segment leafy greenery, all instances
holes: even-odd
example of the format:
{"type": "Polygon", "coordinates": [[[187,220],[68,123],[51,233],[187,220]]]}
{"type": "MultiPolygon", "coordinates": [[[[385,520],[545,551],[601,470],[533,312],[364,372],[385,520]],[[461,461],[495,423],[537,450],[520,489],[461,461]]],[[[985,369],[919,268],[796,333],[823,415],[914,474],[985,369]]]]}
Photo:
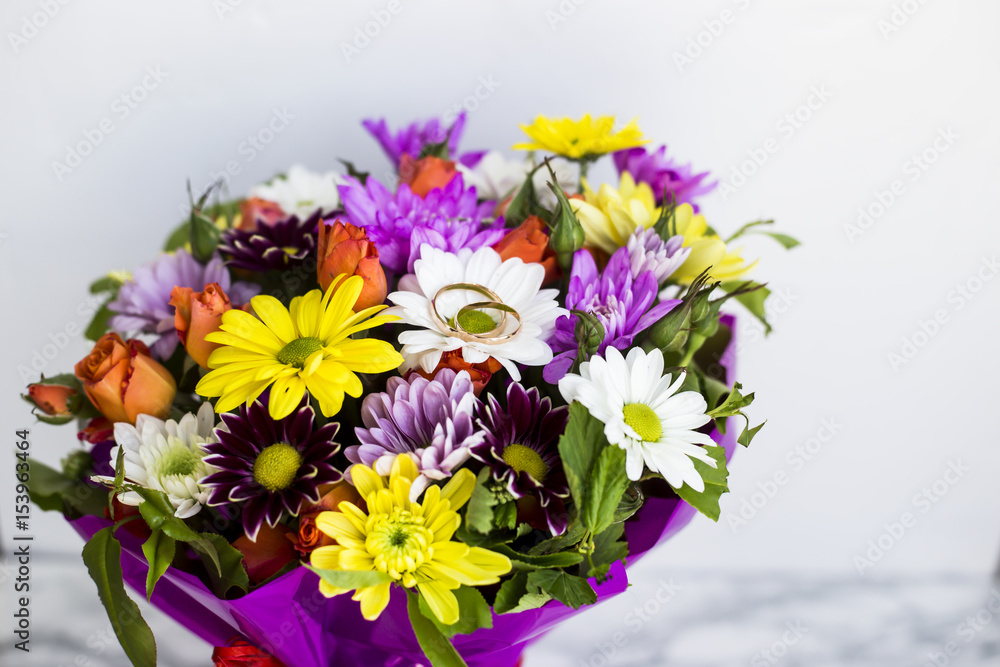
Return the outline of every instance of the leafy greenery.
{"type": "Polygon", "coordinates": [[[503,582],[497,594],[494,604],[494,611],[498,614],[514,613],[540,607],[552,599],[546,592],[535,589],[529,591],[528,584],[528,572],[515,572],[513,577],[503,582]]]}
{"type": "Polygon", "coordinates": [[[146,558],[148,566],[146,585],[147,600],[151,599],[156,583],[169,567],[174,557],[176,541],[161,531],[152,531],[142,547],[143,554],[146,558]]]}
{"type": "Polygon", "coordinates": [[[303,565],[321,577],[325,582],[334,587],[351,590],[361,588],[376,586],[391,581],[390,577],[386,574],[376,570],[366,571],[334,570],[316,568],[310,565],[303,565]]]}
{"type": "Polygon", "coordinates": [[[692,460],[697,471],[704,481],[706,489],[702,492],[697,492],[685,483],[680,489],[675,489],[679,496],[700,512],[714,521],[718,521],[720,514],[719,502],[722,494],[728,492],[727,478],[728,474],[724,449],[720,446],[705,447],[706,452],[716,461],[715,469],[697,458],[692,460]]]}
{"type": "Polygon", "coordinates": [[[529,591],[545,591],[555,599],[572,608],[577,609],[584,605],[596,603],[597,599],[597,594],[586,579],[565,572],[561,570],[537,570],[527,574],[527,587],[529,591]]]}
{"type": "Polygon", "coordinates": [[[480,628],[493,628],[491,608],[481,593],[475,588],[467,586],[461,586],[453,591],[459,606],[459,619],[455,624],[449,625],[442,624],[433,613],[423,596],[419,596],[420,611],[427,618],[433,622],[446,637],[451,638],[458,634],[469,634],[480,628]]]}
{"type": "Polygon", "coordinates": [[[422,613],[417,593],[407,593],[407,608],[410,621],[418,642],[426,657],[430,660],[433,667],[466,667],[466,663],[436,623],[422,613]]]}

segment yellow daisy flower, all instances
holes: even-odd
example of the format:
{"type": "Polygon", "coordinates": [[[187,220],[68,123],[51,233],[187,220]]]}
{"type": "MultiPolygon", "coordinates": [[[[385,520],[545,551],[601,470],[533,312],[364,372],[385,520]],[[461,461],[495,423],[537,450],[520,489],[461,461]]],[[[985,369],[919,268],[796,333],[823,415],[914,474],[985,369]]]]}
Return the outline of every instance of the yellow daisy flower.
{"type": "Polygon", "coordinates": [[[655,197],[649,185],[643,182],[637,183],[629,172],[623,172],[617,190],[607,184],[602,184],[597,193],[593,192],[587,182],[583,181],[583,200],[573,198],[568,200],[585,232],[585,246],[598,248],[610,255],[620,247],[624,246],[637,228],[648,228],[654,226],[662,212],[655,204],[655,197]]]}
{"type": "Polygon", "coordinates": [[[270,385],[269,412],[274,419],[285,418],[298,406],[306,391],[318,400],[323,416],[332,417],[341,409],[345,393],[357,398],[362,392],[362,385],[356,373],[381,373],[398,367],[404,359],[390,343],[373,338],[351,339],[352,334],[400,319],[391,315],[372,316],[387,306],[380,305],[354,313],[353,307],[363,287],[363,278],[356,276],[346,278],[341,274],[324,293],[318,289],[293,299],[288,309],[275,297],[264,295],[253,297],[250,302],[256,317],[235,308],[223,314],[220,330],[207,335],[205,340],[221,344],[208,358],[209,372],[197,383],[196,392],[205,397],[220,397],[215,407],[218,413],[228,412],[245,402],[249,404],[270,385]]]}
{"type": "Polygon", "coordinates": [[[691,252],[683,264],[671,275],[671,279],[681,284],[690,284],[705,268],[712,267],[709,275],[712,279],[725,282],[741,278],[756,266],[759,259],[747,264],[740,255],[741,247],[730,251],[723,240],[715,234],[709,232],[707,222],[702,214],[695,215],[692,207],[687,203],[676,206],[675,215],[676,232],[684,237],[684,247],[691,247],[691,252]]]}
{"type": "Polygon", "coordinates": [[[592,159],[600,155],[641,145],[647,143],[634,119],[618,132],[613,132],[614,116],[600,116],[594,121],[588,113],[580,121],[568,118],[550,119],[539,115],[532,124],[520,126],[533,142],[516,144],[512,147],[517,150],[546,150],[573,159],[592,159]]]}
{"type": "MultiPolygon", "coordinates": [[[[351,599],[360,602],[364,619],[374,620],[383,612],[390,598],[390,584],[394,582],[411,589],[415,587],[438,619],[448,626],[458,621],[459,607],[453,591],[462,585],[479,586],[495,583],[513,567],[506,556],[478,547],[450,540],[462,521],[456,510],[468,501],[475,485],[475,475],[467,469],[460,469],[444,487],[432,486],[424,493],[422,502],[410,502],[410,486],[419,473],[414,461],[404,454],[396,457],[388,481],[361,463],[351,467],[351,476],[357,490],[367,504],[367,513],[350,502],[339,502],[338,512],[323,512],[316,518],[316,527],[337,541],[336,545],[317,548],[311,555],[311,565],[319,570],[377,571],[389,578],[382,583],[357,589],[351,599]]],[[[350,591],[320,580],[320,592],[330,598],[350,591]]]]}

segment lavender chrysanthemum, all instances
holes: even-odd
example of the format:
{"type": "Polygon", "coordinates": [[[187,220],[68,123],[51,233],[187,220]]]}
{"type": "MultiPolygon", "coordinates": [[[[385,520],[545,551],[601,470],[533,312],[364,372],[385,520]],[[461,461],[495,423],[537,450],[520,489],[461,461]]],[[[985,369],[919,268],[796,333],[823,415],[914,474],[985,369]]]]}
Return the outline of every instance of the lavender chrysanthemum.
{"type": "Polygon", "coordinates": [[[481,422],[487,434],[483,443],[472,450],[472,456],[486,464],[491,469],[493,478],[514,499],[532,497],[537,500],[545,519],[546,525],[553,535],[563,534],[567,525],[567,514],[563,500],[570,494],[558,452],[558,441],[565,429],[568,419],[568,407],[552,409],[549,397],[541,398],[538,389],[534,387],[527,390],[516,382],[508,386],[506,408],[491,394],[488,398],[488,404],[481,409],[481,422]]]}
{"type": "Polygon", "coordinates": [[[378,142],[393,164],[398,164],[403,154],[408,154],[414,158],[418,157],[425,146],[441,143],[447,138],[449,155],[454,155],[463,132],[466,116],[464,112],[459,114],[450,128],[442,123],[439,119],[433,118],[423,123],[414,122],[395,132],[391,132],[385,119],[366,119],[361,123],[378,142]]]}
{"type": "Polygon", "coordinates": [[[221,469],[199,481],[210,490],[208,505],[213,506],[242,503],[242,523],[245,534],[254,542],[264,521],[273,528],[285,513],[296,517],[304,503],[320,501],[319,486],[339,481],[343,475],[330,464],[340,445],[333,440],[340,426],[336,423],[329,423],[314,431],[314,412],[305,399],[296,410],[281,420],[271,419],[266,406],[259,400],[240,406],[238,412],[221,414],[223,424],[214,430],[219,442],[202,445],[207,453],[203,460],[221,469]]]}
{"type": "Polygon", "coordinates": [[[628,251],[630,272],[633,279],[638,279],[640,275],[646,271],[653,271],[658,285],[662,285],[667,278],[682,265],[691,252],[691,248],[683,248],[684,237],[680,235],[675,235],[665,242],[653,229],[639,227],[628,240],[626,246],[628,251]]]}
{"type": "Polygon", "coordinates": [[[618,174],[628,171],[637,182],[645,182],[650,186],[659,204],[663,204],[664,192],[666,192],[668,203],[671,199],[676,203],[690,203],[696,212],[700,209],[693,199],[711,191],[717,186],[718,182],[703,183],[710,172],[693,173],[692,165],[675,163],[674,160],[666,157],[666,145],[650,153],[646,148],[638,147],[615,152],[613,158],[618,174]]]}
{"type": "Polygon", "coordinates": [[[352,463],[360,463],[373,468],[381,475],[389,476],[396,455],[404,454],[412,457],[421,473],[411,486],[411,500],[416,500],[432,481],[446,479],[469,459],[471,448],[481,444],[486,435],[475,423],[476,412],[481,404],[474,394],[472,381],[467,371],[456,372],[442,368],[431,381],[413,372],[408,378],[396,377],[390,378],[385,392],[366,396],[361,409],[364,428],[356,428],[356,434],[362,445],[345,448],[345,454],[352,463]]]}
{"type": "Polygon", "coordinates": [[[381,263],[390,271],[398,274],[412,273],[423,243],[455,254],[464,247],[473,250],[493,245],[500,241],[506,232],[503,219],[487,220],[495,206],[493,202],[477,203],[476,188],[466,188],[461,175],[457,175],[442,189],[432,189],[424,198],[415,194],[403,183],[393,195],[383,184],[370,177],[364,185],[352,178],[347,178],[348,184],[340,187],[341,200],[351,223],[366,230],[369,238],[378,247],[381,263]]]}
{"type": "Polygon", "coordinates": [[[232,267],[257,272],[288,269],[302,263],[308,255],[316,246],[318,225],[321,219],[322,210],[316,210],[311,216],[304,220],[294,215],[271,224],[257,220],[256,228],[251,230],[230,229],[223,233],[219,249],[222,254],[228,258],[227,264],[232,267]]]}
{"type": "Polygon", "coordinates": [[[183,248],[172,254],[163,254],[154,262],[133,270],[132,280],[122,285],[116,299],[109,304],[108,308],[115,313],[109,323],[112,329],[129,332],[155,334],[161,337],[151,345],[151,350],[156,357],[163,359],[170,357],[179,341],[175,328],[175,311],[170,304],[171,293],[175,286],[190,288],[197,291],[203,290],[207,284],[218,283],[234,305],[243,304],[259,292],[259,286],[250,283],[232,282],[229,273],[220,257],[216,255],[205,265],[200,264],[183,248]]]}
{"type": "MultiPolygon", "coordinates": [[[[655,305],[659,284],[653,270],[646,270],[633,279],[628,247],[622,247],[613,254],[603,272],[598,272],[593,258],[587,249],[575,253],[566,303],[567,309],[588,312],[596,316],[604,327],[605,335],[595,353],[600,355],[609,345],[623,351],[631,347],[636,336],[655,323],[678,304],[680,300],[665,300],[655,305]]],[[[578,343],[575,336],[576,314],[571,314],[557,319],[555,332],[549,342],[556,355],[551,364],[545,367],[542,375],[546,381],[555,384],[570,368],[578,353],[578,343]]]]}

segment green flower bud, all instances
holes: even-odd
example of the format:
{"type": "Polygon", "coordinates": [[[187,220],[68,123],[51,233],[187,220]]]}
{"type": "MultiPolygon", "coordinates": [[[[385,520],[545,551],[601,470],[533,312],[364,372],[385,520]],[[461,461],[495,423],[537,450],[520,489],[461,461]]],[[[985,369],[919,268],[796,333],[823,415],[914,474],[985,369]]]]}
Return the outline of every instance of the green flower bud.
{"type": "Polygon", "coordinates": [[[605,329],[602,323],[593,313],[576,310],[571,311],[577,318],[574,334],[579,346],[580,357],[586,356],[587,357],[595,353],[603,341],[605,336],[605,329]]]}

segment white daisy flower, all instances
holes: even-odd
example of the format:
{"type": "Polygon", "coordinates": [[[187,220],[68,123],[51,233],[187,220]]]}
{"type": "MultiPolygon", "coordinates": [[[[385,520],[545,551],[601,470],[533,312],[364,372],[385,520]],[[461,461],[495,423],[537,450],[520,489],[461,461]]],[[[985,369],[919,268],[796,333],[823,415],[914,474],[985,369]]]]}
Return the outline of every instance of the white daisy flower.
{"type": "Polygon", "coordinates": [[[337,209],[341,203],[337,186],[344,183],[343,176],[335,172],[319,173],[311,171],[302,165],[297,164],[290,167],[284,177],[276,177],[269,182],[255,186],[249,191],[249,196],[261,198],[278,204],[286,215],[296,215],[303,220],[309,217],[318,209],[322,209],[324,213],[337,209]]]}
{"type": "Polygon", "coordinates": [[[691,460],[695,458],[715,468],[717,464],[700,445],[717,446],[710,437],[695,430],[708,422],[706,400],[696,391],[677,392],[684,380],[681,374],[673,382],[670,374],[663,375],[664,360],[661,352],[655,349],[648,353],[637,347],[630,349],[626,358],[615,347],[608,347],[604,358],[596,355],[580,365],[580,374],[567,374],[558,384],[560,392],[568,402],[578,401],[605,425],[604,431],[610,443],[626,450],[626,472],[630,480],[640,480],[644,466],[663,476],[672,487],[679,488],[685,483],[698,492],[703,492],[706,485],[691,460]]]}
{"type": "Polygon", "coordinates": [[[474,251],[465,248],[454,254],[423,244],[413,273],[400,279],[399,290],[387,296],[395,306],[385,312],[400,316],[404,322],[420,328],[400,333],[399,340],[404,358],[402,372],[418,366],[428,374],[437,367],[444,351],[460,350],[464,360],[471,364],[481,363],[492,357],[505,367],[515,381],[521,378],[516,364],[534,366],[548,364],[554,355],[545,340],[552,333],[556,318],[569,313],[557,303],[558,289],[540,289],[546,270],[539,264],[526,264],[516,257],[503,261],[497,252],[487,247],[474,251]]]}
{"type": "MultiPolygon", "coordinates": [[[[124,448],[124,475],[127,482],[146,488],[163,492],[168,496],[178,518],[188,518],[198,513],[207,502],[209,490],[197,482],[218,469],[203,461],[204,452],[199,445],[217,440],[213,432],[215,424],[213,406],[207,402],[202,405],[197,414],[188,413],[178,422],[171,420],[164,421],[145,414],[139,415],[135,426],[122,422],[114,424],[114,437],[119,446],[111,450],[112,463],[117,461],[119,447],[124,448]]],[[[119,500],[125,505],[138,506],[143,500],[137,493],[129,491],[119,495],[119,500]]],[[[101,483],[113,484],[113,478],[96,478],[101,483]]]]}
{"type": "MultiPolygon", "coordinates": [[[[482,199],[502,201],[516,190],[524,181],[532,166],[529,162],[517,159],[509,159],[497,151],[490,151],[483,156],[473,169],[458,163],[457,168],[462,174],[465,185],[476,187],[478,197],[482,199]]],[[[566,192],[575,190],[578,180],[578,175],[570,162],[559,157],[550,161],[558,183],[566,192]]],[[[557,200],[546,184],[551,178],[548,169],[543,167],[536,171],[532,179],[540,204],[547,208],[553,208],[557,200]]]]}

